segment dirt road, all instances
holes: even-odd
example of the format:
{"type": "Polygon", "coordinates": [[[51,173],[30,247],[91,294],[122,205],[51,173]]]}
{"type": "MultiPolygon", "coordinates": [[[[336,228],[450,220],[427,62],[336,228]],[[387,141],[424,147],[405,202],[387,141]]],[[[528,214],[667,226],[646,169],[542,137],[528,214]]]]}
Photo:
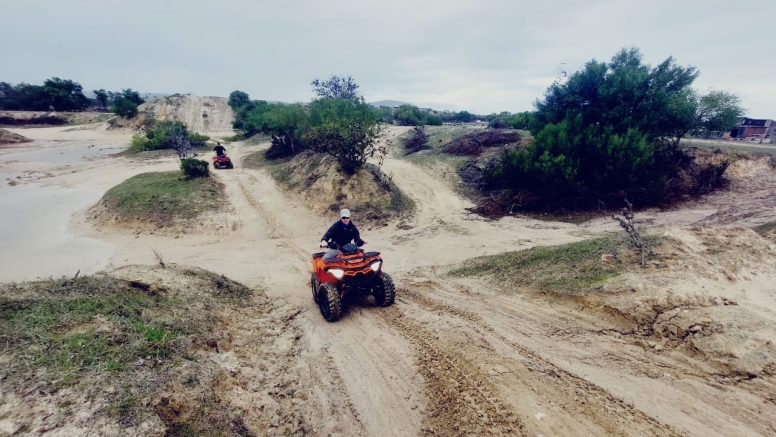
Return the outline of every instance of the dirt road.
{"type": "MultiPolygon", "coordinates": [[[[605,221],[578,225],[514,218],[489,221],[464,211],[468,204],[435,175],[408,162],[389,158],[384,165],[404,191],[416,200],[419,210],[407,227],[362,228],[370,249],[381,251],[398,289],[396,305],[381,309],[366,303],[348,308],[340,322],[328,323],[321,318],[309,292],[310,253],[316,251],[321,234],[337,217],[317,217],[278,188],[266,171],[242,169],[241,158],[265,146],[227,145],[237,168],[214,173],[226,186],[231,209],[221,231],[181,237],[157,233],[129,233],[92,227],[84,215],[85,208],[107,189],[135,173],[176,168],[174,158],[145,162],[109,157],[52,162],[37,158],[42,150],[87,150],[87,144],[128,140],[96,128],[75,132],[27,129],[22,134],[37,141],[12,152],[0,151],[0,174],[3,178],[37,172],[19,185],[0,187],[0,198],[21,222],[28,216],[47,215],[50,227],[60,228],[59,244],[19,253],[25,242],[11,233],[4,233],[2,281],[84,270],[156,263],[151,247],[160,251],[168,262],[198,266],[263,289],[280,310],[277,330],[284,333],[269,347],[278,357],[269,372],[282,379],[289,392],[288,432],[316,435],[405,436],[409,435],[628,436],[764,436],[776,434],[776,415],[773,374],[755,379],[720,373],[701,356],[676,349],[658,353],[631,331],[621,319],[597,310],[588,302],[527,296],[518,290],[506,293],[487,283],[445,275],[446,266],[480,255],[575,241],[613,225],[605,221]],[[14,208],[10,199],[30,198],[32,191],[57,196],[70,190],[83,190],[84,195],[60,208],[41,200],[26,209],[14,208]],[[74,251],[67,246],[79,238],[95,246],[74,251]],[[21,253],[12,270],[5,266],[21,253]],[[54,135],[59,143],[45,142],[54,135]]],[[[227,367],[258,368],[264,351],[257,346],[253,315],[242,312],[230,316],[231,335],[242,339],[223,347],[213,358],[227,367]]],[[[677,218],[677,213],[654,213],[653,221],[679,223],[712,221],[720,206],[707,203],[677,218]]],[[[776,322],[775,295],[766,291],[754,303],[763,316],[759,330],[771,336],[776,322]]],[[[233,390],[227,401],[250,412],[257,398],[247,391],[233,390]]],[[[747,294],[742,283],[723,283],[718,290],[747,294]]],[[[766,282],[773,274],[759,269],[760,279],[766,282]]]]}

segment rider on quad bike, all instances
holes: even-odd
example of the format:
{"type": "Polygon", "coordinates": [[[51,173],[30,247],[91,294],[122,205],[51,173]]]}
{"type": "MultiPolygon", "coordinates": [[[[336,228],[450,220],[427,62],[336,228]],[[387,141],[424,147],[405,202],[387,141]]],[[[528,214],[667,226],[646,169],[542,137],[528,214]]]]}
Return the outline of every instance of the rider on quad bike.
{"type": "Polygon", "coordinates": [[[218,142],[216,147],[213,149],[216,155],[213,158],[213,164],[214,168],[218,169],[225,168],[232,169],[233,165],[230,159],[226,154],[226,148],[218,142]]]}
{"type": "Polygon", "coordinates": [[[367,243],[361,239],[357,228],[350,220],[350,211],[344,208],[340,214],[341,220],[333,224],[321,239],[320,246],[330,249],[326,252],[313,254],[313,272],[311,276],[311,285],[313,297],[325,319],[331,323],[340,317],[342,309],[342,301],[351,296],[373,295],[376,303],[381,306],[391,306],[395,300],[395,288],[390,276],[382,271],[382,259],[379,252],[365,252],[358,247],[367,243]]]}

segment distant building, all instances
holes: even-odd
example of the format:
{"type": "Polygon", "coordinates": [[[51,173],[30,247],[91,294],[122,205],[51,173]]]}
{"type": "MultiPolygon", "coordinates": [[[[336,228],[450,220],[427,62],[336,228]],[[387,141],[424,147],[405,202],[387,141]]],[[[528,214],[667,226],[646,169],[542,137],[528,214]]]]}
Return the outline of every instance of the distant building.
{"type": "Polygon", "coordinates": [[[753,118],[740,118],[736,126],[729,133],[731,139],[736,140],[745,140],[772,143],[774,138],[776,138],[776,121],[768,119],[754,119],[753,118]]]}

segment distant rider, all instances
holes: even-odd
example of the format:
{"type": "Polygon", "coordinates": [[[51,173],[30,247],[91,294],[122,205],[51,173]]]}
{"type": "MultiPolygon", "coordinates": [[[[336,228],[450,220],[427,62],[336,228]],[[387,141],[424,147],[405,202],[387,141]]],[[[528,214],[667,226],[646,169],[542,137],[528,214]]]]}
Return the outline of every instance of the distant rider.
{"type": "Polygon", "coordinates": [[[330,242],[336,244],[335,248],[329,248],[323,258],[325,262],[334,260],[341,252],[337,249],[353,241],[359,247],[368,243],[361,239],[358,229],[350,220],[351,216],[349,209],[342,209],[340,214],[341,219],[333,224],[322,237],[320,246],[325,248],[329,247],[330,242]]]}
{"type": "Polygon", "coordinates": [[[216,147],[213,149],[217,156],[224,156],[226,152],[226,149],[218,142],[216,147]]]}

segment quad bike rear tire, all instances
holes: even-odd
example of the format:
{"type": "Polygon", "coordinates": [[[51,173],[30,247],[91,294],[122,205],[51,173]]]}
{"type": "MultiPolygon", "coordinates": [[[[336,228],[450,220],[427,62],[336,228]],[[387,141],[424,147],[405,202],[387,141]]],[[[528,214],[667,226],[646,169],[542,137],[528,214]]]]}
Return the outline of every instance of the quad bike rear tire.
{"type": "Polygon", "coordinates": [[[375,279],[375,283],[373,286],[373,291],[376,304],[382,307],[394,305],[396,293],[394,284],[391,277],[386,273],[381,272],[381,274],[375,279]]]}
{"type": "Polygon", "coordinates": [[[318,305],[321,313],[325,320],[332,322],[338,320],[341,315],[341,309],[342,307],[340,294],[336,286],[330,283],[322,283],[319,289],[318,296],[318,305]]]}

